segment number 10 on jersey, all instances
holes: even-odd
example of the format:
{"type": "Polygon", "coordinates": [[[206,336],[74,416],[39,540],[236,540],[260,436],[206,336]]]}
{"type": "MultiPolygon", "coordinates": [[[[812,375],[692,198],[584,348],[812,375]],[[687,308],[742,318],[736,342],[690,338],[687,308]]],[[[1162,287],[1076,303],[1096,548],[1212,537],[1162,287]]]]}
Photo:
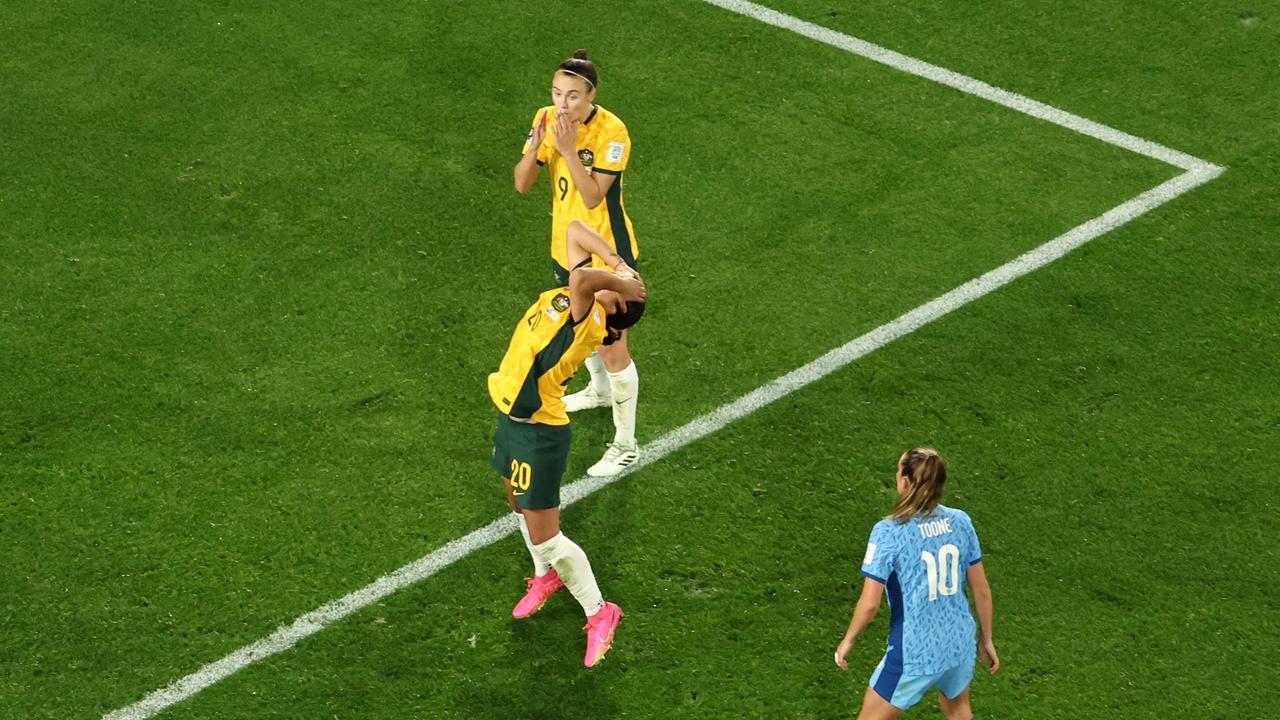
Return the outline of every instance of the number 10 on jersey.
{"type": "Polygon", "coordinates": [[[921,558],[926,567],[929,589],[929,601],[936,601],[939,595],[948,596],[956,594],[959,588],[959,548],[952,544],[945,544],[939,549],[936,557],[928,551],[922,551],[921,558]]]}

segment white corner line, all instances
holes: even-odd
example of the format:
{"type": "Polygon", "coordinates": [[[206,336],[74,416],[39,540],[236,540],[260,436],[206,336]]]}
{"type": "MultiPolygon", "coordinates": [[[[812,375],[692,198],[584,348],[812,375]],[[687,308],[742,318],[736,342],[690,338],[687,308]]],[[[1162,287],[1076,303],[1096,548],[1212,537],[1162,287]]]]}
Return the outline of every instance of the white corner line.
{"type": "Polygon", "coordinates": [[[976,79],[831,29],[782,13],[761,5],[743,0],[702,0],[707,3],[883,64],[909,74],[930,80],[1102,141],[1167,163],[1186,170],[1221,168],[1204,160],[1096,122],[1015,93],[1007,91],[976,79]]]}
{"type": "MultiPolygon", "coordinates": [[[[574,503],[793,392],[810,385],[866,355],[986,295],[1222,174],[1222,167],[1071,114],[953,72],[751,3],[731,0],[704,1],[973,94],[1098,139],[1183,168],[1187,171],[1129,200],[1026,253],[915,308],[910,311],[656,439],[644,447],[639,461],[621,474],[607,478],[582,477],[562,489],[562,506],[574,503]]],[[[436,573],[515,532],[514,515],[505,515],[386,575],[357,590],[301,616],[262,639],[249,644],[145,696],[141,701],[105,714],[101,720],[146,720],[254,663],[280,653],[334,623],[436,573]]]]}
{"type": "MultiPolygon", "coordinates": [[[[810,385],[875,350],[922,327],[1059,258],[1098,237],[1216,177],[1222,171],[1202,168],[1181,174],[993,270],[987,272],[792,371],[663,435],[643,448],[639,461],[621,474],[606,478],[581,477],[562,490],[562,505],[568,506],[793,392],[810,385]]],[[[104,715],[102,720],[145,720],[190,697],[251,664],[287,650],[306,637],[410,585],[420,582],[467,556],[512,534],[516,528],[513,514],[505,515],[382,577],[360,589],[305,614],[265,638],[245,646],[152,693],[136,703],[104,715]]]]}

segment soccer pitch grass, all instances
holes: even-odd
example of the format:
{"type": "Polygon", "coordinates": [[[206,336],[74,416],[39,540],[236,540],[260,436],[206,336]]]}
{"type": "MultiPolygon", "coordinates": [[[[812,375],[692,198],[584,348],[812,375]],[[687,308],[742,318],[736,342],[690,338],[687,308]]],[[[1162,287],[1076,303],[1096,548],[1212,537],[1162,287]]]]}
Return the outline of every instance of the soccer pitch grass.
{"type": "MultiPolygon", "coordinates": [[[[517,197],[508,174],[555,63],[579,45],[602,67],[601,103],[627,120],[636,146],[626,188],[654,301],[633,342],[642,381],[640,440],[652,439],[1177,174],[1176,169],[697,2],[641,8],[621,3],[531,9],[435,3],[275,8],[189,3],[133,8],[81,2],[12,8],[0,68],[12,82],[0,114],[6,145],[0,171],[3,251],[0,436],[0,618],[0,718],[98,718],[502,514],[505,504],[486,462],[494,416],[483,389],[519,314],[546,283],[547,186],[517,197]]],[[[1277,515],[1269,471],[1279,459],[1278,93],[1266,80],[1280,49],[1276,15],[1216,5],[1069,3],[1044,11],[926,3],[904,10],[779,1],[772,6],[1230,167],[1222,178],[570,508],[564,526],[590,554],[603,590],[628,612],[606,662],[583,671],[580,611],[563,595],[524,623],[508,618],[529,560],[510,538],[165,712],[164,718],[847,717],[883,648],[884,613],[839,674],[829,660],[856,597],[850,589],[870,526],[890,505],[889,467],[907,445],[936,444],[953,464],[947,503],[969,510],[983,540],[1004,670],[973,685],[979,717],[1054,718],[1264,717],[1277,633],[1277,515]]],[[[603,412],[578,419],[569,475],[580,476],[612,433],[603,412]]]]}

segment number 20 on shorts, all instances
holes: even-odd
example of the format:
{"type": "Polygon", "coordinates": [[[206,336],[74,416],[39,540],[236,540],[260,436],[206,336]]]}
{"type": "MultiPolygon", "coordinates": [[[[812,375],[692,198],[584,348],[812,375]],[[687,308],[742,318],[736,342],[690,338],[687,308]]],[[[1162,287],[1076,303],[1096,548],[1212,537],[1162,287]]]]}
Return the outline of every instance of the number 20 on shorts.
{"type": "Polygon", "coordinates": [[[510,480],[515,494],[520,494],[528,490],[531,484],[531,468],[529,464],[513,459],[511,463],[511,473],[510,480]]]}

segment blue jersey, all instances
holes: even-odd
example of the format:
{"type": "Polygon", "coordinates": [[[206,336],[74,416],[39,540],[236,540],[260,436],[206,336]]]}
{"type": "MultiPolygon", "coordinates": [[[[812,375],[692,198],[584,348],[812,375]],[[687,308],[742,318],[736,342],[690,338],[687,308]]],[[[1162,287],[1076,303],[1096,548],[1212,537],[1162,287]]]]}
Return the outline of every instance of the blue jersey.
{"type": "Polygon", "coordinates": [[[968,515],[962,511],[939,505],[930,516],[919,515],[903,523],[890,519],[881,520],[873,528],[860,573],[885,585],[892,614],[885,663],[885,671],[914,675],[939,673],[961,664],[974,662],[976,651],[976,627],[964,589],[967,569],[982,560],[978,538],[968,515]]]}

